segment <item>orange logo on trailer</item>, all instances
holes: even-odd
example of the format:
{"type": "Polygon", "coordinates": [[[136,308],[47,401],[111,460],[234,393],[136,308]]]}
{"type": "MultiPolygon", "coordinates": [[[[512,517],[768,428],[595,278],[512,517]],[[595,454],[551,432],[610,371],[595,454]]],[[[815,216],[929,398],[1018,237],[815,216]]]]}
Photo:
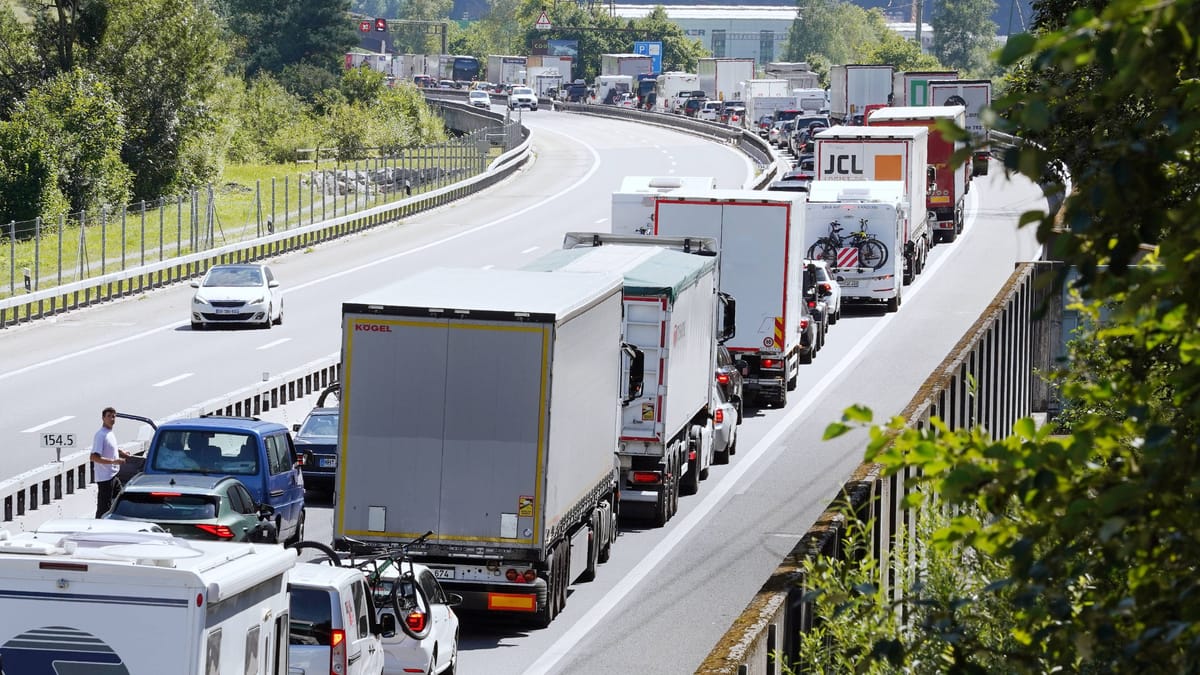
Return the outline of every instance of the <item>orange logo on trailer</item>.
{"type": "Polygon", "coordinates": [[[875,180],[895,180],[899,181],[904,179],[901,155],[878,155],[874,158],[875,164],[875,180]]]}
{"type": "Polygon", "coordinates": [[[775,317],[775,329],[774,334],[775,344],[781,346],[785,344],[784,337],[784,324],[783,317],[775,317]]]}

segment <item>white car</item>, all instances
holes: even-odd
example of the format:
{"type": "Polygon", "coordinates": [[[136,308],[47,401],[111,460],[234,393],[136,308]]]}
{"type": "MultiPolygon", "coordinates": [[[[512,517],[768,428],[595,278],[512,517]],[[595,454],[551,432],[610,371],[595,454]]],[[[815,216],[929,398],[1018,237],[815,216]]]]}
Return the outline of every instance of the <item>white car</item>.
{"type": "MultiPolygon", "coordinates": [[[[373,609],[365,578],[357,569],[320,564],[298,562],[289,571],[288,589],[290,601],[289,671],[293,673],[339,673],[347,675],[378,675],[385,667],[385,654],[381,637],[385,630],[371,615],[373,609]]],[[[387,632],[395,631],[395,626],[388,626],[387,632]]]]}
{"type": "Polygon", "coordinates": [[[840,319],[842,298],[842,290],[835,276],[831,273],[825,260],[809,261],[817,267],[816,278],[819,295],[824,295],[824,299],[828,309],[828,321],[830,325],[834,324],[840,319]]]}
{"type": "Polygon", "coordinates": [[[461,595],[445,593],[431,569],[421,564],[402,562],[400,572],[393,566],[384,571],[384,579],[374,590],[374,599],[382,620],[395,611],[388,600],[395,580],[404,574],[398,593],[416,607],[418,596],[412,583],[419,584],[429,602],[428,607],[412,610],[405,616],[396,617],[396,621],[403,621],[415,631],[422,632],[429,625],[429,631],[423,640],[414,640],[400,630],[383,638],[384,666],[383,672],[387,675],[410,673],[427,673],[431,675],[456,672],[459,635],[459,619],[452,608],[462,602],[461,595]],[[412,576],[407,576],[411,568],[412,576]]]}
{"type": "Polygon", "coordinates": [[[714,464],[728,464],[730,455],[736,454],[737,434],[739,419],[737,406],[727,398],[722,387],[714,383],[712,390],[713,408],[712,412],[713,424],[713,436],[712,440],[714,460],[714,464]]]}
{"type": "Polygon", "coordinates": [[[268,265],[253,263],[212,266],[200,281],[192,281],[190,285],[197,289],[191,302],[191,326],[194,331],[213,325],[256,325],[268,328],[283,321],[283,297],[278,283],[268,265]]]}
{"type": "Polygon", "coordinates": [[[469,92],[468,99],[469,103],[473,106],[483,108],[489,108],[491,104],[490,96],[486,91],[477,89],[469,92]]]}
{"type": "Polygon", "coordinates": [[[720,117],[721,112],[723,108],[723,102],[719,100],[711,100],[705,102],[701,108],[697,113],[697,118],[710,121],[717,121],[720,117]]]}
{"type": "Polygon", "coordinates": [[[514,86],[511,90],[508,101],[508,105],[510,109],[515,110],[519,108],[528,108],[532,111],[536,111],[538,106],[538,99],[531,88],[522,86],[514,86]]]}

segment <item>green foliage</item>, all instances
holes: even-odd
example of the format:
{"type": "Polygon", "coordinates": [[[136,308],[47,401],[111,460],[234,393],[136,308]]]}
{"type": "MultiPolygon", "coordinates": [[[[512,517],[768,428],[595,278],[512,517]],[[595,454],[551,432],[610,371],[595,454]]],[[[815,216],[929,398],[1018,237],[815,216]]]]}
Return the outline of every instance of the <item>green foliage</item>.
{"type": "Polygon", "coordinates": [[[348,70],[343,75],[339,83],[339,88],[345,100],[353,104],[361,104],[369,106],[378,102],[385,89],[385,77],[382,73],[367,67],[360,67],[348,70]]]}
{"type": "Polygon", "coordinates": [[[294,151],[297,147],[314,147],[316,134],[299,132],[304,122],[309,120],[309,106],[287,91],[276,79],[265,73],[252,79],[248,86],[243,86],[238,105],[238,122],[228,145],[227,158],[233,163],[253,163],[265,161],[290,162],[295,160],[294,151]],[[289,139],[285,148],[277,147],[275,140],[289,139]]]}
{"type": "Polygon", "coordinates": [[[0,7],[0,120],[8,119],[14,107],[37,82],[41,71],[41,64],[33,44],[33,34],[18,18],[10,7],[0,7]]]}
{"type": "Polygon", "coordinates": [[[236,45],[235,58],[242,70],[251,76],[263,71],[281,75],[287,67],[304,63],[333,75],[340,74],[345,53],[359,44],[356,28],[347,16],[350,0],[220,0],[220,11],[236,45]]]}
{"type": "MultiPolygon", "coordinates": [[[[29,126],[28,120],[0,121],[0,221],[29,220],[41,216],[48,217],[66,212],[70,206],[58,185],[58,166],[43,129],[29,126]]],[[[18,238],[30,236],[33,232],[15,232],[18,238]]]]}
{"type": "Polygon", "coordinates": [[[976,77],[989,77],[992,73],[989,55],[995,48],[996,25],[990,17],[996,6],[995,0],[939,0],[930,23],[933,33],[932,52],[939,61],[949,67],[976,77]]]}
{"type": "Polygon", "coordinates": [[[340,75],[307,62],[286,65],[278,77],[286,90],[308,104],[316,105],[332,90],[337,90],[340,75]]]}
{"type": "Polygon", "coordinates": [[[799,5],[799,15],[790,30],[787,51],[787,61],[813,61],[819,59],[829,64],[870,63],[861,58],[866,47],[878,41],[877,28],[871,24],[868,11],[843,0],[806,0],[799,5]]]}

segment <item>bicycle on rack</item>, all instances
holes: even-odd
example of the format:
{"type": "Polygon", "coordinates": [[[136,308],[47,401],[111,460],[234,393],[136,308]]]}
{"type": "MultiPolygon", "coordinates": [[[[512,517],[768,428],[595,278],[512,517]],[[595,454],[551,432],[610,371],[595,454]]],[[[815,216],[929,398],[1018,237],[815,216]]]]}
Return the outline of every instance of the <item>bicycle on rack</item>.
{"type": "Polygon", "coordinates": [[[375,544],[344,537],[337,540],[334,547],[315,541],[301,541],[290,546],[299,552],[308,549],[316,550],[323,557],[312,562],[331,564],[335,566],[357,568],[363,573],[369,586],[373,591],[376,609],[393,611],[401,631],[414,640],[420,641],[429,635],[433,623],[425,619],[430,616],[431,602],[421,584],[417,583],[410,548],[420,544],[433,534],[432,530],[409,542],[402,544],[375,544]]]}
{"type": "Polygon", "coordinates": [[[818,239],[807,251],[807,258],[813,260],[824,260],[830,268],[846,266],[838,264],[838,253],[845,248],[856,248],[858,255],[858,266],[879,269],[888,261],[889,251],[885,244],[874,235],[866,230],[867,219],[863,218],[859,221],[861,229],[846,236],[840,234],[843,228],[837,221],[831,221],[829,234],[818,239]]]}

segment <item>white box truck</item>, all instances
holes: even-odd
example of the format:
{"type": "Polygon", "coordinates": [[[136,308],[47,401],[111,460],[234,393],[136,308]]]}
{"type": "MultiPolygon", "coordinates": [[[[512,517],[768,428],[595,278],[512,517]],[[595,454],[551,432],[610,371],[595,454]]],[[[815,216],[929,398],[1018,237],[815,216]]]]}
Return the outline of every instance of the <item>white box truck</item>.
{"type": "Polygon", "coordinates": [[[693,73],[671,71],[663,73],[656,78],[656,110],[661,112],[678,113],[682,112],[682,101],[689,97],[691,92],[698,90],[698,76],[693,73]]]}
{"type": "Polygon", "coordinates": [[[655,204],[658,197],[671,192],[681,190],[694,192],[714,189],[717,185],[714,177],[658,176],[627,176],[622,181],[621,188],[612,195],[611,231],[616,234],[629,234],[644,235],[652,232],[655,204]]]}
{"type": "Polygon", "coordinates": [[[769,62],[763,69],[767,77],[784,79],[788,81],[790,89],[803,88],[816,88],[820,86],[820,76],[811,69],[811,65],[806,62],[769,62]]]}
{"type": "Polygon", "coordinates": [[[527,57],[521,56],[488,55],[486,80],[498,85],[531,84],[527,72],[527,57]]]}
{"type": "Polygon", "coordinates": [[[276,545],[180,540],[164,533],[138,532],[104,526],[108,521],[94,521],[101,525],[82,531],[52,526],[38,532],[14,534],[0,529],[0,666],[5,674],[52,675],[59,673],[152,673],[168,675],[206,675],[212,673],[285,674],[289,647],[289,615],[288,574],[297,558],[295,551],[276,545]]]}
{"type": "Polygon", "coordinates": [[[941,105],[934,103],[930,95],[929,86],[930,81],[937,80],[941,81],[958,80],[958,75],[956,71],[916,71],[908,72],[898,71],[893,74],[892,97],[891,106],[918,106],[941,105]]]}
{"type": "Polygon", "coordinates": [[[373,543],[410,541],[430,530],[434,534],[410,549],[417,561],[433,568],[447,590],[464,596],[463,609],[524,615],[540,625],[549,624],[565,604],[569,583],[593,575],[597,563],[605,561],[616,534],[618,406],[639,385],[637,363],[630,367],[630,380],[620,381],[622,282],[621,275],[435,268],[343,303],[339,490],[334,516],[334,535],[373,543]]]}
{"type": "Polygon", "coordinates": [[[936,127],[938,120],[946,120],[961,128],[966,129],[965,110],[962,106],[934,106],[908,107],[885,107],[872,112],[868,120],[869,126],[925,126],[928,130],[927,140],[928,184],[926,210],[931,214],[930,225],[933,240],[952,242],[963,229],[965,197],[970,179],[970,164],[966,163],[956,168],[952,167],[953,154],[965,148],[965,142],[944,136],[936,127]]]}
{"type": "Polygon", "coordinates": [[[652,245],[644,236],[642,245],[605,244],[599,237],[581,242],[572,239],[570,248],[552,252],[522,268],[527,270],[573,272],[615,272],[623,276],[622,339],[641,350],[644,356],[643,389],[620,407],[619,461],[622,516],[649,517],[656,526],[664,526],[676,511],[679,495],[696,493],[712,462],[712,381],[715,373],[717,304],[716,259],[652,245]]]}
{"type": "Polygon", "coordinates": [[[808,232],[805,244],[807,259],[824,260],[842,288],[842,302],[882,302],[890,313],[898,310],[901,303],[901,266],[895,252],[903,248],[907,205],[904,184],[899,181],[813,181],[808,194],[807,210],[808,232]]]}
{"type": "Polygon", "coordinates": [[[744,98],[740,83],[753,79],[755,66],[755,59],[741,58],[700,58],[697,63],[698,89],[706,92],[710,99],[726,101],[738,100],[744,98]]]}
{"type": "MultiPolygon", "coordinates": [[[[928,172],[928,130],[924,127],[884,127],[836,126],[818,133],[815,138],[815,181],[901,181],[904,186],[906,203],[902,249],[889,251],[897,259],[904,284],[910,284],[923,268],[932,240],[927,208],[928,172]]],[[[897,305],[900,291],[897,287],[897,305]]]]}
{"type": "Polygon", "coordinates": [[[892,97],[893,74],[894,68],[890,65],[835,65],[830,68],[830,118],[836,124],[862,124],[868,106],[883,106],[888,104],[892,97]]]}
{"type": "Polygon", "coordinates": [[[971,134],[977,149],[973,154],[973,175],[986,175],[988,171],[989,153],[985,146],[987,142],[988,129],[984,123],[982,111],[991,105],[992,85],[990,80],[956,80],[950,81],[937,80],[929,82],[931,105],[944,106],[963,105],[966,111],[966,128],[971,134]]]}
{"type": "Polygon", "coordinates": [[[788,391],[796,387],[801,357],[801,270],[804,234],[804,194],[721,189],[704,191],[676,191],[656,198],[653,235],[676,237],[711,237],[719,243],[719,289],[737,300],[735,335],[724,345],[749,364],[744,386],[750,397],[781,407],[786,405],[788,391]]]}
{"type": "Polygon", "coordinates": [[[627,75],[635,78],[640,75],[653,73],[653,58],[649,55],[629,53],[601,54],[601,75],[627,75]]]}

